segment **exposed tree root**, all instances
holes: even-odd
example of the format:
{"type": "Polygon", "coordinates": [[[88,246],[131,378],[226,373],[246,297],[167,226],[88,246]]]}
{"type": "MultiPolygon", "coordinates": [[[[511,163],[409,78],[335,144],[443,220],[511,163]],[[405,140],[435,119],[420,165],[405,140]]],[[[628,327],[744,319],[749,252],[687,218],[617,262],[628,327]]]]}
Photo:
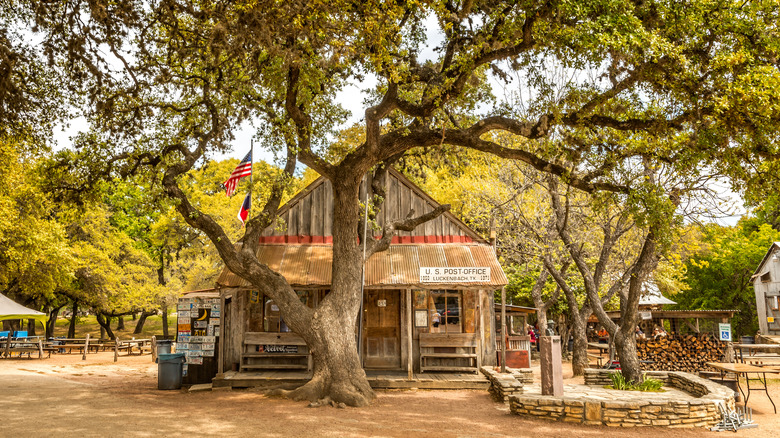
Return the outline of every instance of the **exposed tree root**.
{"type": "Polygon", "coordinates": [[[347,383],[341,382],[334,382],[327,386],[323,384],[322,379],[315,378],[298,388],[292,390],[278,389],[274,389],[266,392],[265,395],[271,397],[282,397],[296,401],[310,401],[309,407],[315,407],[330,406],[342,408],[347,406],[358,407],[368,406],[375,398],[375,394],[365,380],[365,388],[360,388],[352,382],[347,383]]]}

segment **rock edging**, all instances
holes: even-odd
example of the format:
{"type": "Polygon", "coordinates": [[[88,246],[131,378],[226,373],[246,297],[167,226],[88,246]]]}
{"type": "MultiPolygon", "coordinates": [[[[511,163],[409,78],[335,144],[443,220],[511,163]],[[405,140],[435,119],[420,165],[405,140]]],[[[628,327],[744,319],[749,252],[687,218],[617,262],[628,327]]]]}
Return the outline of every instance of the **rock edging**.
{"type": "MultiPolygon", "coordinates": [[[[664,381],[665,385],[672,386],[699,397],[695,400],[681,401],[643,401],[638,391],[636,401],[605,401],[584,397],[559,397],[535,395],[509,395],[511,413],[519,416],[593,425],[601,425],[623,427],[656,426],[679,427],[712,427],[721,420],[718,405],[725,404],[729,409],[734,409],[734,395],[732,390],[724,386],[688,373],[680,372],[647,372],[648,376],[664,381]]],[[[612,370],[587,369],[585,373],[585,385],[597,385],[601,386],[611,384],[610,374],[618,371],[612,370]]]]}

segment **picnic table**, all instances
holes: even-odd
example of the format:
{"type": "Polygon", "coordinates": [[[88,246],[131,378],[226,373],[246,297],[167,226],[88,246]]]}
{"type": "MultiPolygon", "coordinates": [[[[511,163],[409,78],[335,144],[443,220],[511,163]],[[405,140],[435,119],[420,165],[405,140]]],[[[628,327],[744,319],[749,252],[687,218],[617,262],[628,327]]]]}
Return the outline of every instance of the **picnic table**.
{"type": "Polygon", "coordinates": [[[780,368],[762,367],[741,363],[708,362],[707,365],[721,372],[721,377],[724,378],[726,373],[732,373],[736,375],[736,379],[737,387],[744,400],[744,404],[746,408],[750,396],[751,390],[758,391],[764,391],[773,407],[775,413],[777,413],[775,405],[768,392],[766,378],[766,374],[780,374],[780,368]],[[763,385],[763,388],[757,387],[751,388],[750,383],[751,380],[758,381],[763,385]],[[746,392],[740,384],[740,377],[744,376],[745,380],[746,392]],[[750,379],[748,374],[757,374],[757,379],[750,379]]]}
{"type": "Polygon", "coordinates": [[[39,360],[43,358],[44,353],[48,353],[48,357],[50,357],[52,351],[57,350],[51,347],[50,343],[43,340],[39,337],[25,337],[5,339],[5,346],[0,350],[5,358],[10,358],[13,353],[17,353],[20,358],[26,353],[29,359],[33,353],[37,352],[39,360]]]}
{"type": "Polygon", "coordinates": [[[736,343],[732,346],[738,351],[739,359],[742,363],[751,362],[753,365],[762,366],[762,364],[754,363],[755,362],[768,360],[767,365],[777,366],[780,365],[780,344],[746,344],[736,343]]]}
{"type": "Polygon", "coordinates": [[[133,355],[136,349],[140,356],[145,352],[147,345],[149,348],[150,353],[151,351],[152,339],[135,339],[121,340],[117,338],[115,342],[115,360],[116,362],[120,350],[121,351],[125,351],[129,355],[133,355]]]}

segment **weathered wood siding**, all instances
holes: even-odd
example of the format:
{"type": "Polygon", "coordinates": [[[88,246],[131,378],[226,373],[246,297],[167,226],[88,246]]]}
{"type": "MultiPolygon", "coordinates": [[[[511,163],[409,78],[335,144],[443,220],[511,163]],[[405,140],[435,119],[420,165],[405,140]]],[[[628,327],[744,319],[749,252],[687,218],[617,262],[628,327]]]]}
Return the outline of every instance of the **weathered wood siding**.
{"type": "Polygon", "coordinates": [[[774,244],[760,266],[753,279],[754,292],[756,297],[757,315],[761,334],[776,335],[780,335],[780,312],[778,304],[780,304],[780,260],[773,259],[774,256],[780,259],[780,249],[777,244],[774,244]],[[767,318],[774,318],[774,322],[769,322],[767,318]]]}
{"type": "MultiPolygon", "coordinates": [[[[263,232],[264,241],[271,243],[329,243],[332,235],[333,193],[331,183],[323,178],[313,183],[280,209],[277,221],[263,232]]],[[[379,184],[384,187],[386,197],[376,218],[380,228],[389,222],[406,217],[413,209],[415,215],[426,214],[440,205],[407,179],[395,171],[389,171],[379,184]]],[[[422,225],[412,232],[399,232],[396,240],[400,243],[416,243],[437,242],[436,238],[447,237],[439,242],[469,242],[476,241],[484,243],[483,239],[471,230],[453,215],[446,213],[422,225]]],[[[359,196],[361,203],[366,197],[366,188],[372,186],[372,178],[369,174],[361,186],[359,196]]],[[[374,230],[375,235],[381,235],[381,230],[374,230]]]]}

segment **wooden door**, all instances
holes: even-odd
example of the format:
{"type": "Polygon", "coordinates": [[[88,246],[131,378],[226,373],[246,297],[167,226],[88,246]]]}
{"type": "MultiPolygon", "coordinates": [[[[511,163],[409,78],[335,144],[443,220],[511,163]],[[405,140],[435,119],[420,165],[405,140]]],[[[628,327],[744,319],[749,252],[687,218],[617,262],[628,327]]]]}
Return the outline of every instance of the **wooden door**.
{"type": "Polygon", "coordinates": [[[400,369],[401,365],[400,348],[400,292],[395,290],[365,290],[364,311],[363,341],[364,349],[364,368],[400,369]]]}

